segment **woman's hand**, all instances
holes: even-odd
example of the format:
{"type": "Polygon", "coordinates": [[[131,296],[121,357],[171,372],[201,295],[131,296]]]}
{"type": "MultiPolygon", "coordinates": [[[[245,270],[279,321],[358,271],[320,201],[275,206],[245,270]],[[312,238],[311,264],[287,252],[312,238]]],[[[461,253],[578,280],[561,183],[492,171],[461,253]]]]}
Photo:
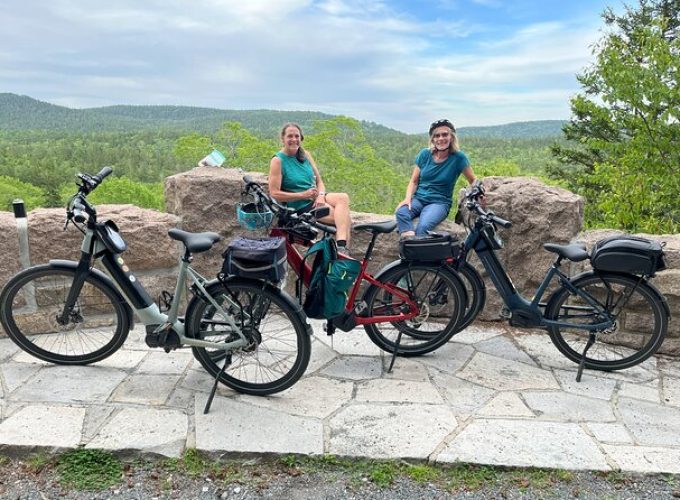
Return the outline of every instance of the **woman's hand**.
{"type": "Polygon", "coordinates": [[[325,195],[325,193],[319,193],[316,198],[314,204],[314,208],[318,207],[323,206],[326,204],[325,195]]]}
{"type": "Polygon", "coordinates": [[[316,199],[318,195],[318,191],[316,187],[314,187],[300,193],[301,197],[301,199],[308,199],[313,201],[316,200],[316,199]]]}
{"type": "Polygon", "coordinates": [[[396,210],[397,210],[402,206],[406,205],[410,211],[411,207],[411,200],[410,198],[406,198],[403,200],[397,205],[396,210]]]}

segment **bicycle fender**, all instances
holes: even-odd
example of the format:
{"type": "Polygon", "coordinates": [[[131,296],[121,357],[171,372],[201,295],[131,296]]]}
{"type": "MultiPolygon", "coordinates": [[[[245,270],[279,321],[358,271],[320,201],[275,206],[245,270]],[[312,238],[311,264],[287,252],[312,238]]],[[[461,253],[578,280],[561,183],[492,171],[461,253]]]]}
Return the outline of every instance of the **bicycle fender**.
{"type": "MultiPolygon", "coordinates": [[[[665,296],[659,291],[657,287],[646,278],[643,278],[641,282],[648,286],[658,301],[662,303],[663,308],[667,315],[667,318],[671,319],[671,312],[665,296]]],[[[641,279],[639,276],[626,273],[606,272],[606,273],[590,270],[578,274],[570,279],[570,281],[575,282],[588,276],[595,275],[597,276],[603,274],[625,276],[637,279],[641,279]]],[[[550,307],[550,299],[547,307],[550,307]]]]}
{"type": "Polygon", "coordinates": [[[374,276],[377,280],[378,279],[385,273],[390,270],[403,264],[405,262],[401,260],[396,260],[387,264],[380,269],[374,276]]]}
{"type": "MultiPolygon", "coordinates": [[[[204,285],[206,291],[211,295],[212,289],[223,284],[227,285],[231,283],[235,284],[240,283],[255,285],[259,288],[266,289],[276,294],[279,294],[286,304],[292,308],[296,314],[300,316],[308,334],[310,337],[313,333],[312,327],[300,303],[289,294],[270,283],[262,280],[238,277],[234,276],[228,276],[223,279],[214,279],[207,281],[204,285]]],[[[187,316],[192,303],[196,300],[202,300],[197,294],[191,300],[187,307],[187,316]]]]}
{"type": "MultiPolygon", "coordinates": [[[[90,268],[89,273],[93,275],[110,287],[119,302],[122,303],[127,314],[131,331],[134,327],[134,320],[135,318],[131,307],[121,294],[109,276],[98,269],[94,268],[90,268]]],[[[58,259],[53,259],[49,261],[49,267],[57,269],[65,269],[76,270],[78,266],[78,262],[58,259]]]]}

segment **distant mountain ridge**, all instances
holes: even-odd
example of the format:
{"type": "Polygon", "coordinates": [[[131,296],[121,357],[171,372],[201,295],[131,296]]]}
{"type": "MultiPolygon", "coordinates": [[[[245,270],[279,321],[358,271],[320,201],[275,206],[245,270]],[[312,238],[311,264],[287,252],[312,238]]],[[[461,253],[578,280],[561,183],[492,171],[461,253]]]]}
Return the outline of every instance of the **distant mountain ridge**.
{"type": "MultiPolygon", "coordinates": [[[[50,130],[70,132],[129,131],[161,128],[177,130],[191,130],[204,133],[213,131],[226,121],[238,121],[247,129],[264,136],[271,136],[278,133],[278,127],[286,121],[294,121],[309,130],[314,120],[333,118],[330,114],[312,111],[245,110],[235,110],[182,106],[143,106],[121,105],[82,109],[74,109],[56,105],[13,93],[0,93],[0,130],[50,130]]],[[[460,127],[460,135],[470,137],[523,138],[560,136],[564,120],[541,120],[482,127],[460,127]]],[[[363,127],[372,133],[395,135],[409,135],[373,122],[362,122],[363,127]]]]}

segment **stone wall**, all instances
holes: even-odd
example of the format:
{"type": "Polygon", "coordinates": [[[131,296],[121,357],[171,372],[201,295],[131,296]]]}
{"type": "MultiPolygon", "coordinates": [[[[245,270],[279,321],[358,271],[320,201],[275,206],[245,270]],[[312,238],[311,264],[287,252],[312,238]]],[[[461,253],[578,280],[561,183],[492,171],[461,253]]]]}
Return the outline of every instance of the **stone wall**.
{"type": "MultiPolygon", "coordinates": [[[[167,230],[175,226],[190,231],[216,231],[225,238],[213,250],[195,256],[194,267],[209,278],[215,276],[222,264],[221,254],[231,238],[241,235],[265,234],[246,231],[236,224],[235,205],[240,201],[243,174],[233,169],[200,167],[167,178],[165,184],[166,214],[127,205],[102,205],[98,207],[99,219],[111,218],[116,221],[130,248],[123,257],[153,297],[157,297],[161,290],[172,290],[176,274],[179,245],[167,236],[167,230]]],[[[498,254],[517,288],[527,297],[532,296],[553,259],[553,255],[542,248],[544,242],[567,243],[573,241],[583,241],[590,245],[612,231],[581,231],[583,219],[583,200],[571,192],[544,184],[536,179],[488,177],[486,181],[488,206],[498,215],[514,223],[511,229],[499,229],[506,246],[498,254]]],[[[28,214],[29,238],[32,264],[42,263],[54,258],[77,259],[82,234],[72,228],[63,233],[64,209],[37,209],[28,214]]],[[[680,315],[680,235],[640,235],[666,242],[667,263],[669,268],[653,279],[653,283],[666,295],[673,315],[680,315]]],[[[0,265],[0,285],[20,269],[16,226],[13,215],[8,212],[0,212],[0,241],[5,257],[0,265]]],[[[398,235],[393,233],[378,238],[369,271],[374,273],[398,256],[398,235]]],[[[474,255],[470,260],[487,282],[487,305],[480,318],[484,320],[497,320],[503,303],[474,255]]],[[[680,355],[680,328],[678,321],[671,321],[669,338],[662,347],[663,351],[680,355]]],[[[368,233],[355,232],[352,236],[351,248],[355,256],[360,257],[368,246],[368,233]]],[[[353,223],[388,221],[392,216],[352,212],[353,223]]],[[[446,220],[440,228],[463,238],[464,228],[446,220]]],[[[266,184],[266,176],[254,172],[253,178],[266,184]]],[[[573,264],[569,272],[578,272],[582,266],[573,264]]],[[[287,288],[292,291],[292,278],[287,288]]]]}

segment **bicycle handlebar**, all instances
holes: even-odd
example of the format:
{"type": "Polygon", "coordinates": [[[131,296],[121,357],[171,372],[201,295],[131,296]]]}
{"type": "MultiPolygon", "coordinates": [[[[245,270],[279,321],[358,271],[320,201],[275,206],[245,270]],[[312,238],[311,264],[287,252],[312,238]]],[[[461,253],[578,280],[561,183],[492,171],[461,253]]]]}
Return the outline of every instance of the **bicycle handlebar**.
{"type": "Polygon", "coordinates": [[[96,222],[96,210],[87,200],[87,196],[100,185],[103,180],[112,173],[113,169],[109,166],[104,166],[97,174],[93,175],[85,173],[79,173],[75,176],[81,181],[78,184],[78,191],[68,202],[66,208],[66,222],[64,228],[65,230],[70,220],[80,224],[87,221],[92,223],[96,222]]]}
{"type": "Polygon", "coordinates": [[[496,224],[506,229],[512,227],[512,222],[497,216],[492,211],[488,211],[483,208],[479,200],[485,194],[485,190],[481,181],[477,181],[470,189],[465,192],[465,202],[468,209],[472,210],[480,216],[484,222],[496,224]]]}
{"type": "Polygon", "coordinates": [[[269,207],[285,225],[289,220],[294,222],[313,227],[330,234],[336,234],[336,228],[319,222],[314,219],[313,214],[309,213],[298,214],[295,210],[280,204],[269,195],[264,190],[260,184],[252,179],[249,175],[244,175],[243,180],[246,184],[245,190],[249,193],[254,190],[255,196],[269,207]]]}

